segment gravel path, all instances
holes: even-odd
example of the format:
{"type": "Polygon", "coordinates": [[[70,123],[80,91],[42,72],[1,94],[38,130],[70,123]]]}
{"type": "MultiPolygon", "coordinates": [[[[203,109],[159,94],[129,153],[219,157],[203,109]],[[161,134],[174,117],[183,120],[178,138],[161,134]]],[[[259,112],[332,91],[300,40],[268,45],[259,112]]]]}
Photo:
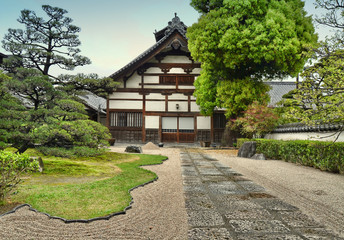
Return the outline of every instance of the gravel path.
{"type": "MultiPolygon", "coordinates": [[[[159,180],[140,188],[135,189],[132,193],[134,201],[132,208],[124,215],[115,216],[109,220],[101,220],[92,222],[87,224],[83,223],[74,223],[66,224],[59,220],[50,219],[45,215],[31,211],[26,207],[19,209],[15,213],[4,216],[0,218],[0,239],[18,239],[22,240],[27,239],[131,239],[187,239],[187,220],[181,175],[181,170],[179,158],[179,149],[164,149],[162,150],[145,150],[144,153],[162,154],[170,158],[161,165],[144,167],[155,172],[158,176],[159,180]]],[[[124,152],[123,148],[113,148],[119,152],[124,152]]]]}
{"type": "Polygon", "coordinates": [[[339,235],[344,238],[344,175],[336,174],[325,172],[312,168],[281,161],[273,160],[262,161],[235,157],[231,151],[223,151],[221,155],[216,151],[208,150],[203,152],[213,157],[218,159],[221,163],[234,169],[242,174],[247,178],[264,187],[271,195],[275,196],[292,205],[297,207],[304,213],[311,217],[339,235]]]}
{"type": "Polygon", "coordinates": [[[291,239],[295,240],[310,239],[326,239],[330,240],[339,239],[332,231],[326,229],[321,222],[315,221],[293,205],[287,203],[282,199],[277,198],[267,193],[265,188],[248,179],[248,175],[243,176],[234,168],[227,166],[216,158],[206,155],[199,150],[186,149],[181,153],[182,171],[186,201],[186,206],[189,218],[189,239],[234,239],[238,240],[255,239],[267,240],[278,239],[291,239]]]}

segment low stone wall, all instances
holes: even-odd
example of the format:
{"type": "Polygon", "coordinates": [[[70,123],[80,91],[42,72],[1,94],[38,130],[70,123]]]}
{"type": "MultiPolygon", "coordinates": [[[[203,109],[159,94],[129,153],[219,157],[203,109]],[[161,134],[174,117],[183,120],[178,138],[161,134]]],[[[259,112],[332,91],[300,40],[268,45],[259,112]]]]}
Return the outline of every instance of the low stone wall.
{"type": "Polygon", "coordinates": [[[337,137],[339,135],[338,139],[335,141],[340,142],[344,142],[344,133],[334,132],[299,132],[295,133],[273,133],[265,135],[265,139],[287,140],[308,140],[329,141],[334,141],[337,137]]]}
{"type": "Polygon", "coordinates": [[[338,142],[344,142],[344,132],[339,132],[342,127],[341,125],[330,125],[308,126],[298,123],[293,123],[277,127],[272,133],[265,135],[265,139],[288,140],[307,140],[328,141],[332,141],[336,140],[338,142]]]}

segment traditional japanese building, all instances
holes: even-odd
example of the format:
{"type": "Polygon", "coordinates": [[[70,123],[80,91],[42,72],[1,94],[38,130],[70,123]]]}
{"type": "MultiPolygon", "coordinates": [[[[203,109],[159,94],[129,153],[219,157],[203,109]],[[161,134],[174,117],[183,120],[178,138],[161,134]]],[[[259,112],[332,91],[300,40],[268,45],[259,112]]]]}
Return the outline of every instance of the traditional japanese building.
{"type": "MultiPolygon", "coordinates": [[[[200,73],[201,64],[193,60],[188,49],[188,41],[185,34],[187,27],[176,15],[165,29],[155,32],[156,43],[150,48],[119,70],[110,76],[121,84],[116,91],[107,98],[107,125],[112,135],[117,141],[168,142],[195,142],[202,141],[221,142],[226,123],[224,111],[217,111],[211,116],[202,116],[193,93],[195,89],[193,83],[200,73]]],[[[271,84],[274,104],[284,90],[280,91],[283,84],[271,84]]]]}
{"type": "Polygon", "coordinates": [[[107,125],[112,135],[117,141],[170,142],[220,141],[225,125],[225,118],[223,112],[216,113],[213,117],[201,116],[195,97],[193,95],[194,89],[193,82],[200,75],[201,64],[193,60],[188,49],[188,41],[185,34],[187,27],[176,15],[165,29],[155,32],[156,43],[150,48],[111,76],[115,80],[121,83],[117,90],[107,98],[107,125]]]}

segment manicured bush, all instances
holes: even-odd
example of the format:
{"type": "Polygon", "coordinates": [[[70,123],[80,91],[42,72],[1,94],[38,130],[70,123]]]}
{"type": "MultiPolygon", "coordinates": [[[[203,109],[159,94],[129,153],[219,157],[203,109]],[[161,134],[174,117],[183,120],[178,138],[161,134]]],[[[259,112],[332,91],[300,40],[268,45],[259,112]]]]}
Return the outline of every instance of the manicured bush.
{"type": "Polygon", "coordinates": [[[103,148],[92,148],[81,146],[77,147],[69,148],[55,147],[41,147],[37,148],[40,152],[47,156],[52,156],[69,158],[82,157],[92,157],[97,156],[102,154],[107,150],[103,148]]]}
{"type": "Polygon", "coordinates": [[[23,173],[28,171],[37,170],[38,168],[38,162],[32,160],[28,155],[24,155],[18,154],[8,151],[0,151],[0,205],[4,198],[21,182],[20,175],[23,173]]]}
{"type": "Polygon", "coordinates": [[[340,142],[333,143],[333,142],[314,141],[304,140],[295,140],[285,141],[281,140],[261,139],[238,139],[238,144],[242,145],[246,141],[257,141],[257,152],[262,153],[269,159],[282,160],[290,162],[297,163],[307,166],[315,167],[320,169],[337,173],[344,173],[344,143],[340,142]]]}

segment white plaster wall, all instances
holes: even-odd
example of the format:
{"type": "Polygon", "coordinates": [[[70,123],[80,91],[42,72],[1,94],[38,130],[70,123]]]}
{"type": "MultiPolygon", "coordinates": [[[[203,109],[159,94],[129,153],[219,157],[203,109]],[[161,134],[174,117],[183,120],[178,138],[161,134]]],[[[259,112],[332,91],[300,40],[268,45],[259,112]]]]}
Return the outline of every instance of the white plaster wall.
{"type": "Polygon", "coordinates": [[[201,68],[194,68],[192,72],[192,74],[200,74],[201,70],[201,68]]]}
{"type": "Polygon", "coordinates": [[[194,118],[192,117],[180,117],[179,120],[179,129],[184,130],[193,130],[194,128],[194,118]]]}
{"type": "Polygon", "coordinates": [[[157,76],[144,76],[144,83],[152,83],[159,84],[159,77],[157,76]]]}
{"type": "Polygon", "coordinates": [[[165,100],[165,96],[160,94],[161,93],[152,93],[148,95],[146,95],[146,99],[148,100],[149,99],[158,99],[165,100]]]}
{"type": "Polygon", "coordinates": [[[127,80],[126,87],[129,88],[138,88],[140,87],[139,83],[141,83],[141,76],[136,73],[134,75],[127,80]]]}
{"type": "Polygon", "coordinates": [[[145,128],[154,129],[159,129],[159,116],[145,116],[145,128]]]}
{"type": "Polygon", "coordinates": [[[197,98],[192,95],[190,99],[191,100],[197,100],[195,99],[197,98]]]}
{"type": "Polygon", "coordinates": [[[207,116],[198,116],[197,119],[197,129],[204,130],[204,129],[206,130],[210,130],[211,128],[211,117],[207,116]]]}
{"type": "Polygon", "coordinates": [[[177,117],[162,117],[162,129],[177,129],[177,117]]]}
{"type": "Polygon", "coordinates": [[[110,100],[109,104],[109,108],[112,109],[134,109],[141,110],[142,108],[142,101],[134,101],[116,100],[110,100]]]}
{"type": "Polygon", "coordinates": [[[195,103],[197,102],[191,102],[191,112],[199,112],[200,111],[199,106],[195,103]]]}
{"type": "Polygon", "coordinates": [[[157,102],[158,101],[147,101],[146,104],[146,111],[165,111],[165,102],[161,101],[157,102]]]}
{"type": "Polygon", "coordinates": [[[171,112],[187,112],[188,110],[188,103],[184,101],[183,102],[179,101],[175,101],[171,102],[168,102],[168,111],[171,112]],[[179,108],[177,111],[176,107],[176,104],[179,104],[179,108]]]}
{"type": "Polygon", "coordinates": [[[179,68],[171,68],[169,72],[167,73],[172,74],[186,74],[184,70],[185,69],[179,68]]]}
{"type": "Polygon", "coordinates": [[[156,89],[176,89],[176,86],[174,85],[148,85],[150,86],[145,86],[145,88],[156,89]]]}
{"type": "Polygon", "coordinates": [[[160,62],[165,63],[192,63],[192,62],[188,57],[184,56],[167,56],[160,62]]]}
{"type": "MultiPolygon", "coordinates": [[[[322,133],[316,132],[307,132],[303,133],[276,133],[268,134],[264,137],[267,139],[286,140],[308,140],[327,141],[334,141],[338,135],[340,133],[338,133],[333,136],[332,135],[336,132],[320,132],[322,133]]],[[[344,133],[341,133],[338,138],[337,142],[344,142],[344,133]]]]}
{"type": "Polygon", "coordinates": [[[179,85],[178,88],[181,89],[195,89],[195,87],[193,86],[187,86],[179,85]]]}
{"type": "Polygon", "coordinates": [[[147,69],[145,73],[154,73],[161,74],[162,72],[160,68],[158,67],[151,67],[147,69]]]}
{"type": "Polygon", "coordinates": [[[186,100],[189,98],[183,94],[176,93],[178,94],[173,94],[169,96],[168,97],[169,100],[186,100]]]}
{"type": "Polygon", "coordinates": [[[113,98],[126,99],[142,99],[142,95],[137,94],[139,93],[123,92],[115,92],[109,96],[109,98],[113,98]]]}

